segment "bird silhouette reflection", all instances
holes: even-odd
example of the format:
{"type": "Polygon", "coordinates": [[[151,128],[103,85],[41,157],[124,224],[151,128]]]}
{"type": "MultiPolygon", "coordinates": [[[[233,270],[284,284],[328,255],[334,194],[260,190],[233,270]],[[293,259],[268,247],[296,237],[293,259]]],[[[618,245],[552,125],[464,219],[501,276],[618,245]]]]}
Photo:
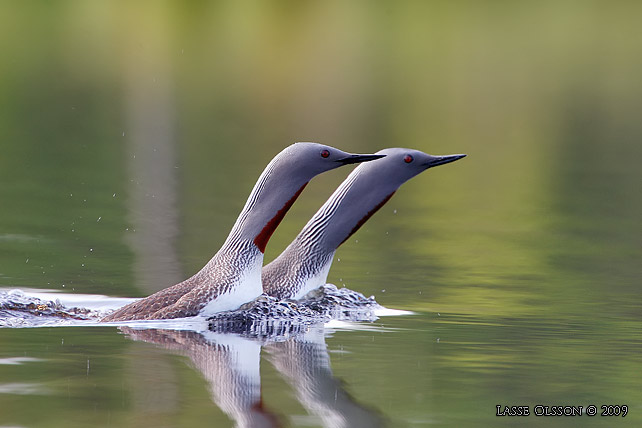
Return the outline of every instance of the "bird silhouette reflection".
{"type": "Polygon", "coordinates": [[[129,327],[119,327],[132,340],[148,342],[189,358],[192,366],[200,372],[208,383],[212,401],[239,427],[279,427],[289,425],[285,415],[280,414],[279,409],[267,408],[262,398],[260,368],[262,348],[266,353],[268,360],[291,386],[299,403],[325,427],[379,427],[385,425],[383,417],[376,411],[361,404],[347,392],[342,381],[333,375],[325,339],[325,330],[323,324],[319,323],[294,332],[286,337],[281,334],[275,337],[245,337],[237,333],[205,332],[155,329],[136,329],[129,327]]]}

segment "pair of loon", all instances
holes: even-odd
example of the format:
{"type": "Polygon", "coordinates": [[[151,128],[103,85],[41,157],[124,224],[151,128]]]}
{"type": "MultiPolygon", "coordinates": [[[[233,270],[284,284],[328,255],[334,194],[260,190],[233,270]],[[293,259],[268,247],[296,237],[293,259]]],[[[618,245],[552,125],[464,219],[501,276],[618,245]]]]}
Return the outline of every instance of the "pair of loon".
{"type": "Polygon", "coordinates": [[[432,156],[417,150],[398,148],[385,149],[373,154],[351,154],[332,147],[315,143],[296,143],[282,150],[267,166],[259,178],[224,244],[206,265],[197,273],[184,281],[121,308],[105,317],[101,321],[117,321],[179,318],[232,310],[264,293],[280,298],[300,298],[313,289],[325,284],[335,251],[379,209],[383,206],[403,183],[429,168],[462,159],[465,155],[432,156]],[[266,244],[274,231],[306,185],[314,176],[341,166],[354,163],[360,163],[305,226],[291,244],[274,261],[263,267],[263,257],[266,244]]]}

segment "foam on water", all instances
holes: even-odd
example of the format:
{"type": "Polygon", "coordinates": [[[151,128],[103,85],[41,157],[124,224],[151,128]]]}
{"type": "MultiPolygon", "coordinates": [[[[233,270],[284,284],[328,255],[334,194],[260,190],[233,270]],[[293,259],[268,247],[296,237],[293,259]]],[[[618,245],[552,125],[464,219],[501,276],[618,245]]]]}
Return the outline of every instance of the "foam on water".
{"type": "Polygon", "coordinates": [[[330,283],[312,291],[299,300],[279,300],[269,296],[263,295],[233,311],[219,312],[208,317],[204,316],[165,320],[143,320],[108,323],[101,323],[100,319],[110,312],[137,299],[122,298],[97,295],[60,293],[54,290],[24,289],[0,289],[0,327],[18,328],[64,326],[124,326],[136,329],[188,330],[202,332],[227,333],[256,338],[286,338],[306,331],[313,325],[326,325],[333,329],[369,329],[369,324],[383,316],[395,316],[413,314],[409,312],[390,309],[380,306],[373,297],[366,298],[363,294],[344,288],[339,289],[330,283]]]}

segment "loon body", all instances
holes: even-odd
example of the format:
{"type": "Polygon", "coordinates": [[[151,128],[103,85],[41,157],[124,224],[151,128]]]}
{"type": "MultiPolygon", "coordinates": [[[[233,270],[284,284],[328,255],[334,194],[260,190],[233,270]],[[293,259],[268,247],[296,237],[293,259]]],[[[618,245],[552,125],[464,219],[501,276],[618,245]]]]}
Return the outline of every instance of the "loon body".
{"type": "Polygon", "coordinates": [[[296,143],[283,150],[269,163],[259,178],[224,244],[206,265],[197,273],[184,281],[123,307],[102,319],[102,321],[116,321],[179,318],[234,309],[262,294],[261,272],[265,247],[272,234],[310,179],[321,173],[347,164],[363,162],[379,158],[385,155],[362,155],[350,154],[329,146],[313,143],[296,143]]]}
{"type": "Polygon", "coordinates": [[[337,248],[362,226],[370,217],[386,203],[403,183],[429,168],[462,159],[465,155],[432,156],[420,151],[400,148],[389,148],[376,153],[386,157],[375,161],[363,164],[355,168],[305,226],[291,244],[273,261],[263,268],[262,277],[264,293],[282,299],[299,299],[310,291],[325,284],[337,248]]]}

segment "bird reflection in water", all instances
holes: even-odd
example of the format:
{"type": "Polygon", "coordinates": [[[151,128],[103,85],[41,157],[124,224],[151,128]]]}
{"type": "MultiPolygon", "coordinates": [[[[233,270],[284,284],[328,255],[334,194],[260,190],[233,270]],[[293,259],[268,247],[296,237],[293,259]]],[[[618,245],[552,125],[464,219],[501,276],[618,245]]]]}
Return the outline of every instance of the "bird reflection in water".
{"type": "Polygon", "coordinates": [[[318,418],[324,427],[375,427],[384,426],[384,420],[379,413],[360,404],[348,394],[341,381],[333,376],[329,356],[325,342],[324,325],[320,324],[308,326],[286,337],[243,337],[239,334],[151,329],[136,329],[128,327],[119,328],[133,340],[148,342],[188,357],[194,367],[200,371],[208,383],[212,399],[216,405],[234,421],[237,427],[278,427],[287,425],[276,409],[268,409],[263,403],[261,392],[260,365],[261,347],[269,354],[269,360],[296,392],[296,397],[307,411],[318,418]]]}

